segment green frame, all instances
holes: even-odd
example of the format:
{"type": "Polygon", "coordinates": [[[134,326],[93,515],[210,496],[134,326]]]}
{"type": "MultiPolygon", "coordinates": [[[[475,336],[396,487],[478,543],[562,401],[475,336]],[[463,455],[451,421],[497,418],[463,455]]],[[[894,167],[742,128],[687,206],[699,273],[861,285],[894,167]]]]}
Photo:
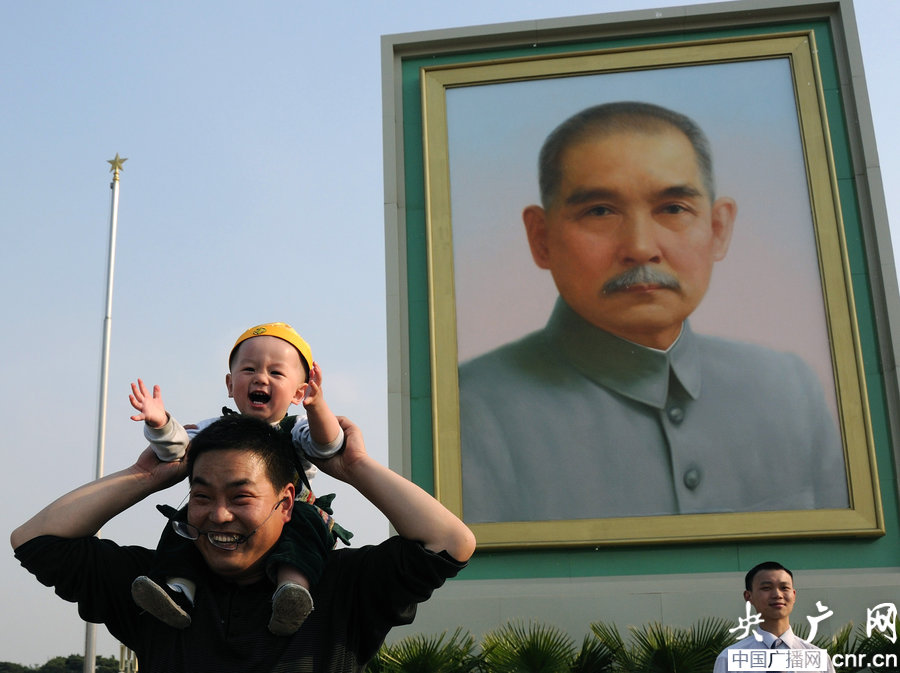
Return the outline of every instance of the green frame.
{"type": "Polygon", "coordinates": [[[452,220],[446,93],[453,88],[514,81],[521,82],[611,72],[656,70],[678,66],[736,62],[778,58],[790,62],[804,152],[829,331],[851,501],[848,509],[722,513],[470,524],[482,548],[586,545],[764,538],[789,538],[831,535],[883,535],[880,497],[856,325],[856,319],[821,88],[815,56],[817,49],[813,31],[781,33],[619,49],[421,68],[423,103],[430,344],[432,381],[435,491],[439,500],[465,521],[461,459],[456,314],[452,220]]]}
{"type": "MultiPolygon", "coordinates": [[[[389,36],[384,39],[385,97],[396,110],[386,121],[389,321],[399,326],[390,340],[392,465],[456,509],[453,481],[440,478],[448,470],[438,450],[443,426],[452,427],[452,415],[441,417],[439,397],[435,398],[435,340],[448,331],[434,328],[434,283],[429,283],[433,260],[428,240],[428,212],[424,139],[427,131],[422,110],[422,73],[463,67],[476,62],[555,58],[572,53],[720,41],[735,42],[767,35],[807,33],[815,40],[821,81],[821,98],[834,164],[833,184],[839,196],[847,275],[855,299],[860,387],[865,393],[861,409],[872,421],[864,424],[866,461],[879,467],[865,475],[872,487],[863,524],[856,527],[797,526],[786,542],[760,541],[758,533],[720,531],[713,543],[701,536],[676,536],[696,544],[672,544],[673,536],[646,535],[644,541],[658,543],[652,554],[629,538],[611,540],[625,546],[603,550],[618,560],[598,571],[592,564],[598,549],[535,549],[558,541],[539,536],[526,540],[516,532],[511,540],[503,530],[477,529],[482,549],[473,563],[476,575],[500,577],[659,572],[659,559],[666,555],[666,572],[730,569],[735,556],[748,545],[768,547],[784,559],[812,553],[805,562],[792,561],[797,567],[870,566],[893,565],[898,546],[896,475],[892,472],[891,409],[896,408],[896,373],[882,364],[894,361],[890,325],[897,308],[896,284],[893,280],[892,260],[880,258],[877,242],[887,224],[874,220],[881,189],[865,160],[866,146],[856,129],[860,115],[867,120],[864,95],[851,89],[854,54],[846,42],[854,38],[844,25],[853,12],[846,1],[823,5],[761,8],[761,3],[734,3],[726,16],[685,17],[676,10],[571,20],[567,27],[503,26],[464,35],[465,31],[409,36],[389,36]],[[821,535],[878,535],[882,538],[822,539],[821,535]],[[517,551],[483,551],[491,547],[527,547],[517,551]],[[796,540],[806,532],[811,539],[796,540]],[[887,505],[882,514],[881,496],[887,505]]],[[[598,539],[580,540],[595,545],[598,539]]]]}

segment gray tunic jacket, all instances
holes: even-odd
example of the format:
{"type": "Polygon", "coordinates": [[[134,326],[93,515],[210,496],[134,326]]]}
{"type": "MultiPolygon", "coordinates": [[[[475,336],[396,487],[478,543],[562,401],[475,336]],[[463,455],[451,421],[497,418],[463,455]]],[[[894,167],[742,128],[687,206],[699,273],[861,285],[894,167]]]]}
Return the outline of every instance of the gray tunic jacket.
{"type": "Polygon", "coordinates": [[[675,344],[666,352],[645,348],[616,337],[589,324],[559,299],[546,327],[459,366],[464,521],[471,523],[617,517],[693,513],[840,508],[848,507],[844,454],[837,428],[814,373],[798,356],[753,345],[693,334],[687,323],[675,344]]]}

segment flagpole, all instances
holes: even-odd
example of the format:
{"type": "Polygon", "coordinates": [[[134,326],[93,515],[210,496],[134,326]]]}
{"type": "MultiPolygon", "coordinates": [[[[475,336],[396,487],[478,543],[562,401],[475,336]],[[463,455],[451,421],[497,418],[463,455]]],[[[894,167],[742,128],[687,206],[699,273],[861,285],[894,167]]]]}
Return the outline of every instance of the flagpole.
{"type": "MultiPolygon", "coordinates": [[[[103,325],[99,406],[97,433],[97,449],[95,479],[103,477],[104,469],[107,401],[108,395],[108,372],[110,345],[113,287],[119,191],[119,175],[127,158],[121,158],[117,153],[114,159],[106,161],[111,165],[110,172],[114,173],[110,187],[111,191],[110,224],[106,301],[103,325]]],[[[83,673],[94,673],[96,658],[96,625],[86,621],[85,642],[85,652],[83,666],[83,673]]]]}

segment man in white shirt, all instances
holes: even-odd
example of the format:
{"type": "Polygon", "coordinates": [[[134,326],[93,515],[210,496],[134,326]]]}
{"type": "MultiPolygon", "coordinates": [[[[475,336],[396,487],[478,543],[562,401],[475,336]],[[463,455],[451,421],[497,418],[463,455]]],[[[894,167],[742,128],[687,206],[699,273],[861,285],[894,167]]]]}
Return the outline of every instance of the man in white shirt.
{"type": "MultiPolygon", "coordinates": [[[[721,652],[715,662],[714,673],[725,673],[731,670],[739,670],[738,664],[732,664],[729,653],[735,650],[757,649],[762,650],[817,650],[816,646],[796,636],[790,626],[789,618],[795,604],[796,592],[793,586],[793,573],[777,562],[769,561],[754,566],[745,576],[744,600],[754,607],[762,620],[753,628],[751,634],[721,652]]],[[[790,664],[790,656],[786,654],[773,654],[772,665],[784,663],[784,670],[790,670],[795,667],[790,664]]],[[[836,673],[833,665],[826,652],[821,650],[821,670],[836,673]]],[[[770,665],[765,670],[773,670],[770,665]]]]}

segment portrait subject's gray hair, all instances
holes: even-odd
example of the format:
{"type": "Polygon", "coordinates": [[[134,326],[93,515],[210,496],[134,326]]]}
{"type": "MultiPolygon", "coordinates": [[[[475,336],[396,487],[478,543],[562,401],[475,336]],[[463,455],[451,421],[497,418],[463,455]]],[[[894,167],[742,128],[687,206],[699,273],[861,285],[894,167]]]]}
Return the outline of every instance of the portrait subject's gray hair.
{"type": "Polygon", "coordinates": [[[553,203],[562,177],[561,156],[569,147],[592,136],[623,132],[658,132],[667,126],[682,132],[689,140],[694,150],[704,185],[711,201],[715,199],[715,188],[710,145],[706,136],[697,124],[687,116],[657,105],[643,102],[623,101],[592,106],[570,117],[554,129],[545,140],[540,152],[538,164],[540,194],[542,205],[546,209],[553,203]]]}

